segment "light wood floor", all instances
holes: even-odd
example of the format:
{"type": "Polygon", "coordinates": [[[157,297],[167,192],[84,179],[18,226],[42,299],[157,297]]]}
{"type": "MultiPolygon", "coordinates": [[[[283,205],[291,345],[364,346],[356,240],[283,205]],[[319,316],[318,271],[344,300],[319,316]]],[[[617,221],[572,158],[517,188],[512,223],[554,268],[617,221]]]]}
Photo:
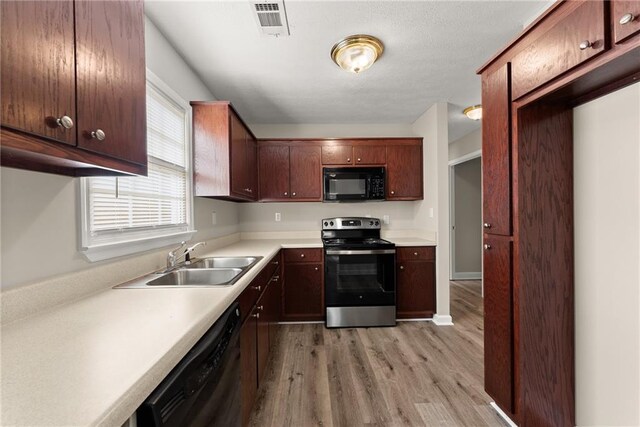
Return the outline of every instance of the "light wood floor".
{"type": "Polygon", "coordinates": [[[439,327],[430,322],[401,322],[394,328],[327,329],[321,324],[283,325],[251,417],[251,426],[361,426],[365,425],[386,426],[406,425],[451,426],[505,426],[488,404],[490,398],[483,390],[483,323],[479,281],[451,282],[451,311],[455,325],[451,327],[439,327]]]}

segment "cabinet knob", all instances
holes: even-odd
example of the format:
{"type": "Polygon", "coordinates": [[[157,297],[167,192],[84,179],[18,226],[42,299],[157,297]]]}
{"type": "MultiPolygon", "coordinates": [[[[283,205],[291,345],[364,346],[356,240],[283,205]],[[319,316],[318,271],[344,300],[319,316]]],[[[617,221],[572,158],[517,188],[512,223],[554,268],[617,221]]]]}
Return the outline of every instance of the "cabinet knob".
{"type": "Polygon", "coordinates": [[[314,270],[317,271],[320,269],[317,267],[315,267],[314,270]]]}
{"type": "Polygon", "coordinates": [[[263,311],[264,311],[264,307],[265,306],[261,305],[257,307],[258,310],[263,311]]]}
{"type": "Polygon", "coordinates": [[[253,286],[252,289],[257,291],[261,291],[261,286],[253,286]]]}
{"type": "Polygon", "coordinates": [[[250,188],[249,188],[246,190],[250,193],[252,193],[252,189],[250,188]]]}
{"type": "Polygon", "coordinates": [[[489,229],[491,228],[491,224],[489,223],[484,223],[483,226],[484,228],[489,229]]]}
{"type": "Polygon", "coordinates": [[[293,191],[292,196],[296,196],[296,192],[294,192],[293,191]]]}
{"type": "Polygon", "coordinates": [[[491,249],[491,245],[489,244],[484,244],[484,248],[485,250],[489,250],[491,249]]]}
{"type": "Polygon", "coordinates": [[[361,162],[361,158],[357,158],[357,162],[361,162]]]}
{"type": "Polygon", "coordinates": [[[347,158],[347,162],[351,162],[351,158],[347,158]]]}
{"type": "Polygon", "coordinates": [[[279,276],[273,276],[271,280],[273,282],[278,282],[279,278],[279,276]]]}
{"type": "Polygon", "coordinates": [[[256,313],[251,315],[252,318],[255,318],[259,319],[260,315],[259,313],[256,313]]]}
{"type": "Polygon", "coordinates": [[[400,270],[404,270],[404,266],[400,266],[400,270]]]}
{"type": "Polygon", "coordinates": [[[100,141],[101,141],[105,140],[106,136],[105,132],[103,130],[99,129],[96,130],[91,132],[90,134],[92,139],[96,139],[100,141]]]}
{"type": "Polygon", "coordinates": [[[414,256],[418,256],[418,252],[414,252],[414,256]]]}
{"type": "Polygon", "coordinates": [[[305,254],[303,253],[301,254],[300,255],[301,258],[305,258],[305,254]]]}
{"type": "Polygon", "coordinates": [[[625,25],[631,22],[635,19],[635,16],[634,15],[630,13],[626,13],[620,18],[619,22],[621,25],[625,25]]]}
{"type": "Polygon", "coordinates": [[[57,125],[61,128],[66,129],[71,129],[74,125],[73,121],[69,116],[65,115],[55,120],[57,125]]]}
{"type": "Polygon", "coordinates": [[[393,191],[390,191],[390,194],[393,195],[395,194],[395,191],[391,190],[393,191]]]}
{"type": "Polygon", "coordinates": [[[585,50],[590,47],[592,47],[592,43],[588,40],[583,40],[579,45],[580,50],[585,50]]]}
{"type": "Polygon", "coordinates": [[[272,264],[275,265],[279,265],[279,261],[273,261],[272,264]]]}
{"type": "Polygon", "coordinates": [[[288,196],[288,192],[284,192],[283,194],[284,196],[288,196]]]}

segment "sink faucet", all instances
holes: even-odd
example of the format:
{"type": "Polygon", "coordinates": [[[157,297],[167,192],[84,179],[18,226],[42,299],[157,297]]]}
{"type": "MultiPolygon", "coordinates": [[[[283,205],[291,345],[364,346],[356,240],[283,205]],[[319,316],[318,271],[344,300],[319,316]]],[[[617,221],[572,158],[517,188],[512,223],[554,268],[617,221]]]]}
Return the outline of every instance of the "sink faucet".
{"type": "Polygon", "coordinates": [[[202,241],[197,243],[192,246],[187,248],[184,252],[185,260],[186,263],[190,263],[191,259],[190,254],[192,252],[199,246],[206,246],[206,242],[202,241]]]}

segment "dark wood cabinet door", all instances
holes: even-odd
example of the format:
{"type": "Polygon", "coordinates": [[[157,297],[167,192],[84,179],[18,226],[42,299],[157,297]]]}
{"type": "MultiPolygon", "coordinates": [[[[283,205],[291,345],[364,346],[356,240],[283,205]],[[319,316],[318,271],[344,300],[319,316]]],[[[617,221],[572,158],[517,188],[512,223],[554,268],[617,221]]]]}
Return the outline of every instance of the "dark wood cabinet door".
{"type": "Polygon", "coordinates": [[[76,144],[75,74],[74,37],[74,1],[1,1],[1,83],[0,94],[2,101],[1,126],[12,128],[72,145],[76,144]],[[75,123],[72,128],[66,129],[55,122],[64,116],[68,117],[75,123]]]}
{"type": "Polygon", "coordinates": [[[488,394],[493,397],[498,405],[508,413],[513,413],[514,379],[514,350],[512,268],[512,244],[508,237],[487,237],[485,241],[484,258],[484,343],[485,388],[488,394]]]}
{"type": "Polygon", "coordinates": [[[422,145],[391,145],[386,148],[387,174],[387,200],[418,200],[423,198],[423,178],[422,155],[422,145]]]}
{"type": "Polygon", "coordinates": [[[286,263],[284,272],[285,276],[284,281],[282,319],[292,321],[299,320],[303,321],[320,320],[324,319],[323,296],[323,273],[322,264],[318,263],[286,263]]]}
{"type": "Polygon", "coordinates": [[[322,200],[322,185],[321,174],[322,170],[321,159],[321,146],[292,146],[290,149],[290,180],[291,198],[297,200],[317,201],[322,200]]]}
{"type": "Polygon", "coordinates": [[[257,313],[253,310],[241,328],[240,332],[241,362],[241,397],[242,419],[242,426],[248,425],[249,420],[252,408],[257,392],[258,379],[257,374],[257,320],[255,316],[257,313]]]}
{"type": "Polygon", "coordinates": [[[238,117],[229,109],[229,127],[230,131],[229,140],[230,162],[231,166],[230,173],[230,192],[242,197],[248,196],[247,160],[247,133],[244,126],[238,117]]]}
{"type": "Polygon", "coordinates": [[[567,2],[566,8],[573,8],[573,10],[565,12],[566,16],[514,57],[512,61],[512,76],[513,80],[512,95],[514,100],[578,65],[603,52],[608,48],[605,38],[605,24],[604,1],[584,1],[582,2],[567,2]]]}
{"type": "Polygon", "coordinates": [[[353,165],[353,147],[348,145],[328,145],[326,146],[322,146],[321,152],[322,154],[322,165],[353,165]]]}
{"type": "Polygon", "coordinates": [[[246,153],[247,157],[245,169],[245,174],[247,185],[249,199],[256,201],[258,198],[258,171],[257,148],[257,144],[256,140],[250,132],[246,130],[246,153]]]}
{"type": "Polygon", "coordinates": [[[396,298],[397,310],[397,318],[421,318],[432,317],[435,311],[435,263],[432,261],[403,261],[398,263],[397,268],[397,294],[396,298]]]}
{"type": "Polygon", "coordinates": [[[269,329],[270,321],[269,317],[270,311],[270,305],[272,298],[272,293],[273,289],[270,282],[266,288],[262,296],[258,301],[256,305],[257,320],[257,369],[258,387],[266,369],[269,352],[269,329]]]}
{"type": "Polygon", "coordinates": [[[287,200],[290,198],[289,179],[289,147],[282,145],[266,145],[259,147],[260,199],[265,201],[282,200],[287,200]]]}
{"type": "Polygon", "coordinates": [[[636,0],[613,0],[611,3],[612,11],[611,16],[613,24],[614,34],[614,39],[616,44],[621,42],[633,35],[640,33],[640,1],[636,0]]]}
{"type": "Polygon", "coordinates": [[[85,149],[140,164],[147,164],[146,135],[146,81],[143,0],[128,1],[75,1],[76,49],[78,146],[85,149]],[[103,132],[104,140],[98,139],[99,130],[103,132]]]}
{"type": "Polygon", "coordinates": [[[354,150],[353,154],[355,165],[382,165],[386,164],[386,148],[383,146],[359,146],[354,146],[354,150]]]}
{"type": "Polygon", "coordinates": [[[483,120],[482,124],[483,218],[485,232],[493,234],[506,235],[511,235],[511,132],[509,83],[510,79],[508,63],[494,73],[484,76],[482,80],[482,103],[485,116],[492,120],[483,120]]]}

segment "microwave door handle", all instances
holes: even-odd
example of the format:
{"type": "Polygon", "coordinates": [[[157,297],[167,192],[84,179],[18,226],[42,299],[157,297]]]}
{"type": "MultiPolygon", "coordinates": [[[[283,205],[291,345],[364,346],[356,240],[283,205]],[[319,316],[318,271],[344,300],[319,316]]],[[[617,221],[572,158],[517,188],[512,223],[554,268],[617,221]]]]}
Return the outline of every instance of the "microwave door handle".
{"type": "Polygon", "coordinates": [[[347,250],[331,249],[327,249],[326,252],[327,255],[368,255],[391,254],[395,254],[397,250],[393,249],[383,249],[361,250],[347,250]]]}

